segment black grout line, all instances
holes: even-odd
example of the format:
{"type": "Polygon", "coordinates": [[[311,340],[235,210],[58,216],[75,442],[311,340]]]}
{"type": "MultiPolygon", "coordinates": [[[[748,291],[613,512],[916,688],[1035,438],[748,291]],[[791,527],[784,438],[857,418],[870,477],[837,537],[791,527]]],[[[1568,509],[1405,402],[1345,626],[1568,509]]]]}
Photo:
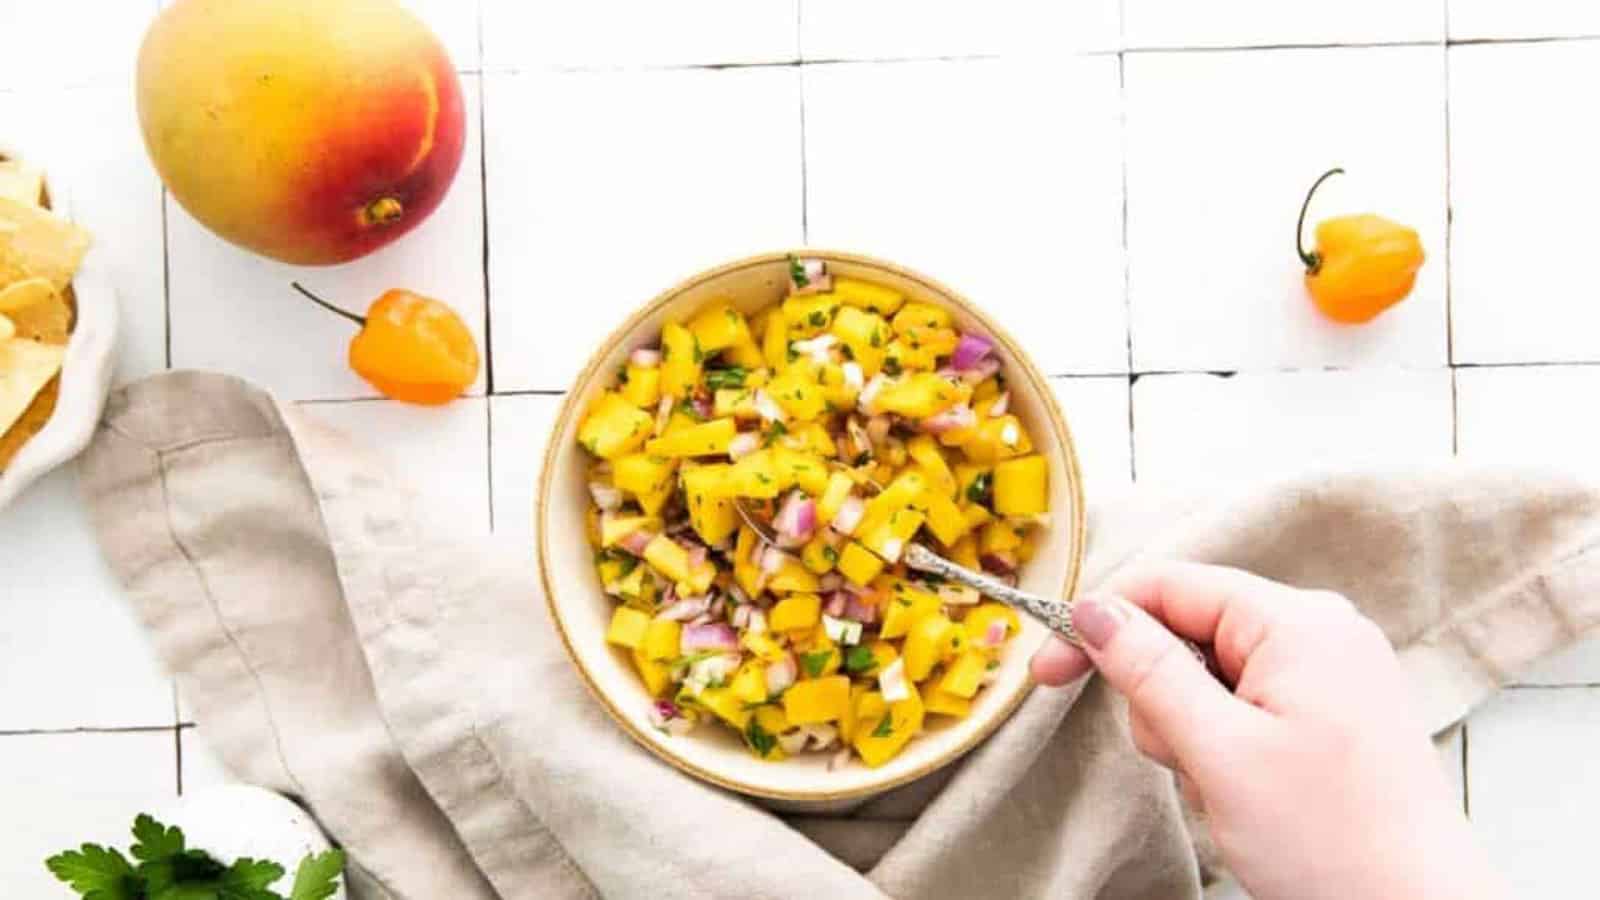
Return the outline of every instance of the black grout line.
{"type": "Polygon", "coordinates": [[[163,250],[162,269],[164,313],[164,364],[167,369],[173,368],[173,322],[171,298],[171,274],[169,241],[168,210],[169,194],[163,183],[160,190],[160,206],[163,250]]]}
{"type": "Polygon", "coordinates": [[[797,72],[799,99],[800,174],[802,245],[809,245],[809,191],[806,112],[805,69],[801,67],[797,72]]]}
{"type": "MultiPolygon", "coordinates": [[[[490,238],[488,204],[489,184],[487,169],[487,154],[488,138],[486,126],[487,88],[486,79],[479,77],[478,82],[480,154],[479,162],[480,174],[481,233],[482,245],[481,269],[483,288],[484,330],[484,346],[483,351],[486,395],[493,395],[495,374],[493,357],[491,284],[490,273],[490,238]]],[[[480,4],[478,24],[479,53],[481,58],[483,51],[482,12],[480,4]]]]}
{"type": "MultiPolygon", "coordinates": [[[[1127,409],[1129,468],[1130,480],[1137,481],[1137,471],[1134,408],[1134,361],[1132,331],[1133,315],[1131,301],[1131,256],[1129,244],[1128,157],[1128,107],[1126,83],[1126,54],[1117,53],[1117,64],[1119,87],[1119,102],[1118,115],[1120,146],[1121,210],[1121,235],[1125,325],[1125,343],[1127,366],[1130,373],[1127,377],[1127,409]]],[[[1121,28],[1125,28],[1125,3],[1119,5],[1119,16],[1123,17],[1121,28]]]]}
{"type": "Polygon", "coordinates": [[[74,735],[159,733],[181,727],[171,724],[161,725],[129,726],[77,726],[61,728],[23,729],[0,729],[0,737],[10,737],[44,735],[74,735]]]}
{"type": "Polygon", "coordinates": [[[1586,690],[1600,688],[1600,682],[1579,682],[1577,683],[1547,684],[1535,684],[1513,683],[1500,686],[1502,690],[1531,691],[1551,691],[1586,690]]]}
{"type": "Polygon", "coordinates": [[[1464,720],[1461,724],[1461,755],[1462,791],[1463,814],[1470,819],[1471,813],[1469,755],[1470,751],[1469,730],[1469,724],[1464,720]]]}
{"type": "Polygon", "coordinates": [[[183,746],[182,735],[183,729],[179,727],[174,727],[173,731],[175,751],[175,760],[176,792],[178,796],[182,797],[184,792],[183,777],[183,746]]]}

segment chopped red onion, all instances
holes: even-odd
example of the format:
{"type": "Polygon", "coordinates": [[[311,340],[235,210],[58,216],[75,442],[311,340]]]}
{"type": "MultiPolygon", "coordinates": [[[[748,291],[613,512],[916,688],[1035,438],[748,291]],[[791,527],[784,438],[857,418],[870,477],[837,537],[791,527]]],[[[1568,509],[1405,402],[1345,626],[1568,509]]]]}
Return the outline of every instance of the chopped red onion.
{"type": "Polygon", "coordinates": [[[941,434],[953,430],[971,427],[976,424],[976,416],[971,407],[966,404],[959,404],[935,415],[922,420],[921,427],[924,431],[933,434],[941,434]]]}
{"type": "Polygon", "coordinates": [[[646,529],[637,529],[624,537],[619,541],[619,545],[628,552],[635,556],[642,557],[646,548],[656,535],[646,529]]]}
{"type": "Polygon", "coordinates": [[[813,535],[817,527],[815,502],[801,491],[794,491],[787,497],[772,521],[780,546],[795,547],[805,544],[813,535]]]}
{"type": "Polygon", "coordinates": [[[849,596],[840,590],[829,594],[824,610],[825,615],[837,618],[844,616],[849,596]]]}
{"type": "Polygon", "coordinates": [[[814,723],[799,726],[798,732],[807,738],[807,747],[814,750],[825,750],[831,747],[838,736],[838,731],[835,726],[824,723],[814,723]]]}
{"type": "Polygon", "coordinates": [[[888,415],[873,415],[866,424],[866,433],[869,440],[874,447],[878,447],[883,444],[889,435],[893,423],[888,415]]]}
{"type": "Polygon", "coordinates": [[[622,505],[624,498],[623,492],[613,486],[598,482],[590,482],[588,486],[589,492],[597,507],[604,512],[614,511],[622,505]]]}
{"type": "Polygon", "coordinates": [[[687,562],[690,570],[699,568],[706,562],[708,555],[708,550],[704,545],[697,542],[687,544],[686,548],[687,552],[687,562]]]}
{"type": "Polygon", "coordinates": [[[783,692],[797,680],[798,674],[798,668],[793,654],[786,653],[779,659],[767,664],[765,671],[765,677],[769,697],[775,696],[783,692]]]}
{"type": "Polygon", "coordinates": [[[766,613],[761,609],[757,608],[753,608],[750,612],[748,622],[744,629],[748,634],[755,635],[765,634],[768,630],[766,613]]]}
{"type": "MultiPolygon", "coordinates": [[[[836,643],[846,645],[854,645],[860,642],[862,631],[862,623],[847,619],[839,618],[833,615],[823,615],[822,620],[824,631],[828,638],[836,643]]],[[[836,594],[836,597],[846,595],[836,594]]]]}
{"type": "Polygon", "coordinates": [[[673,621],[686,622],[694,620],[705,614],[710,607],[710,598],[704,594],[696,597],[681,598],[666,607],[658,614],[658,618],[673,621]]]}
{"type": "Polygon", "coordinates": [[[853,594],[847,594],[847,600],[843,617],[860,622],[865,625],[876,624],[878,616],[877,606],[853,594]]]}
{"type": "Polygon", "coordinates": [[[706,393],[697,391],[690,395],[691,405],[698,417],[702,420],[710,420],[714,414],[714,408],[712,398],[706,393]]]}
{"type": "Polygon", "coordinates": [[[1008,553],[996,552],[982,554],[979,561],[981,566],[985,571],[1003,575],[1015,573],[1016,569],[1015,559],[1008,553]]]}
{"type": "Polygon", "coordinates": [[[887,384],[889,380],[880,372],[871,378],[861,390],[858,396],[858,408],[864,413],[870,414],[878,395],[887,384]]]}
{"type": "Polygon", "coordinates": [[[818,581],[819,591],[826,593],[842,589],[844,582],[843,576],[836,571],[830,571],[818,577],[818,581]]]}
{"type": "Polygon", "coordinates": [[[629,362],[637,368],[656,368],[661,363],[661,354],[656,348],[639,348],[630,353],[629,362]]]}
{"type": "Polygon", "coordinates": [[[859,393],[865,383],[864,371],[858,362],[848,361],[841,366],[846,385],[859,393]]]}
{"type": "Polygon", "coordinates": [[[789,290],[791,295],[806,295],[832,291],[832,277],[826,270],[824,261],[815,259],[802,259],[791,263],[789,278],[789,290]],[[803,279],[796,280],[794,268],[798,264],[803,279]],[[803,280],[804,284],[799,283],[803,280]]]}
{"type": "Polygon", "coordinates": [[[1001,393],[998,397],[991,405],[988,412],[989,417],[999,417],[1004,415],[1008,412],[1010,403],[1010,392],[1006,391],[1001,393]]]}
{"type": "Polygon", "coordinates": [[[993,352],[994,346],[991,341],[978,335],[963,333],[953,351],[950,363],[953,368],[959,371],[968,371],[993,352]]]}
{"type": "Polygon", "coordinates": [[[1000,369],[1000,361],[991,357],[983,360],[971,369],[960,373],[960,379],[969,384],[977,384],[995,375],[1000,369]]]}
{"type": "Polygon", "coordinates": [[[838,342],[838,338],[832,334],[824,333],[813,338],[793,342],[792,347],[795,352],[805,354],[813,361],[819,365],[825,365],[832,360],[830,353],[831,348],[838,342]]]}
{"type": "Polygon", "coordinates": [[[714,620],[722,617],[726,606],[724,599],[719,596],[711,602],[708,608],[706,615],[714,620]]]}
{"type": "Polygon", "coordinates": [[[777,736],[777,743],[784,753],[789,756],[797,755],[803,751],[807,742],[808,736],[805,732],[797,729],[777,736]]]}
{"type": "Polygon", "coordinates": [[[730,626],[720,621],[706,624],[690,624],[684,627],[680,636],[680,650],[684,655],[710,650],[737,652],[739,648],[737,636],[730,626]]]}
{"type": "Polygon", "coordinates": [[[734,607],[730,620],[734,628],[742,630],[748,626],[752,607],[746,604],[740,604],[734,607]]]}
{"type": "Polygon", "coordinates": [[[736,461],[758,449],[760,445],[760,436],[754,432],[744,432],[735,436],[729,444],[728,452],[731,459],[736,461]]]}
{"type": "Polygon", "coordinates": [[[753,404],[757,412],[764,421],[783,421],[786,417],[781,407],[764,390],[758,389],[754,393],[753,404]]]}
{"type": "Polygon", "coordinates": [[[831,528],[843,535],[851,535],[861,522],[865,512],[865,503],[858,495],[852,494],[846,497],[830,524],[831,528]]]}
{"type": "Polygon", "coordinates": [[[669,396],[662,395],[658,403],[654,425],[654,434],[659,437],[665,430],[670,419],[673,408],[673,399],[669,396]]]}
{"type": "Polygon", "coordinates": [[[1004,618],[996,618],[989,623],[985,630],[983,637],[985,645],[992,648],[1001,646],[1006,640],[1009,624],[1004,618]]]}
{"type": "Polygon", "coordinates": [[[801,268],[808,280],[814,280],[823,277],[826,273],[826,265],[823,260],[814,258],[805,258],[800,261],[801,268]]]}
{"type": "Polygon", "coordinates": [[[666,699],[655,699],[648,709],[648,719],[654,727],[664,730],[668,723],[681,717],[681,712],[675,703],[666,699]]]}
{"type": "Polygon", "coordinates": [[[903,668],[903,658],[897,658],[881,671],[878,678],[879,687],[884,700],[891,703],[907,700],[910,696],[909,686],[903,668]]]}
{"type": "Polygon", "coordinates": [[[776,547],[766,546],[759,564],[761,571],[767,575],[776,574],[783,566],[789,557],[776,547]]]}

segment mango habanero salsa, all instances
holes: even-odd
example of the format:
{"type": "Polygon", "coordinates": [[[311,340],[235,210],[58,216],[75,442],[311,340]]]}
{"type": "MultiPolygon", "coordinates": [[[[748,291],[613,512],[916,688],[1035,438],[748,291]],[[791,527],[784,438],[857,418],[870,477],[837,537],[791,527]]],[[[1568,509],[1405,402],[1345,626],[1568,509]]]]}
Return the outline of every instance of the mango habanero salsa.
{"type": "Polygon", "coordinates": [[[830,275],[818,260],[791,260],[788,298],[750,318],[722,302],[663,328],[658,347],[635,350],[580,425],[579,440],[591,455],[589,532],[603,589],[617,602],[606,639],[628,652],[652,700],[650,721],[668,734],[684,734],[703,721],[718,720],[739,733],[753,754],[774,761],[799,752],[830,752],[836,766],[857,755],[870,767],[888,762],[920,732],[927,715],[964,717],[1020,625],[1016,612],[973,591],[906,569],[899,560],[908,541],[921,540],[963,565],[1013,579],[1047,522],[1047,467],[1016,414],[990,340],[956,331],[948,312],[868,282],[830,275]],[[734,499],[755,503],[778,537],[770,546],[742,522],[734,499]]]}

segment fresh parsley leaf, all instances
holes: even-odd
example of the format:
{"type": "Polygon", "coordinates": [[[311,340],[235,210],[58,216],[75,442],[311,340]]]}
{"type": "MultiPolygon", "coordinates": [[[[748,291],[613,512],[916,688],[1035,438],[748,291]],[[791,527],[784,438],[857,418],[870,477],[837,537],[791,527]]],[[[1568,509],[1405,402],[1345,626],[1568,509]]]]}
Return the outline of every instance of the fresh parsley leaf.
{"type": "Polygon", "coordinates": [[[781,437],[787,434],[788,430],[784,423],[775,419],[769,425],[763,436],[763,440],[764,446],[769,446],[781,437]]]}
{"type": "Polygon", "coordinates": [[[341,850],[332,849],[320,854],[306,856],[299,865],[288,900],[325,900],[333,895],[338,888],[345,861],[345,855],[341,850]]]}
{"type": "Polygon", "coordinates": [[[60,853],[46,860],[46,866],[59,880],[67,884],[81,896],[93,900],[141,900],[142,893],[131,864],[118,850],[86,843],[77,850],[60,853]]]}
{"type": "Polygon", "coordinates": [[[813,653],[801,653],[801,660],[806,673],[814,678],[820,676],[832,654],[832,650],[825,650],[813,653]]]}
{"type": "Polygon", "coordinates": [[[776,745],[776,738],[765,730],[759,723],[757,717],[752,715],[746,729],[746,737],[751,747],[756,750],[759,756],[766,757],[776,745]]]}
{"type": "Polygon", "coordinates": [[[808,319],[809,324],[814,327],[824,327],[827,323],[827,315],[820,310],[814,310],[809,314],[808,319]]]}
{"type": "Polygon", "coordinates": [[[804,288],[810,286],[810,280],[805,271],[804,267],[798,259],[792,256],[788,258],[789,266],[789,273],[792,281],[797,287],[804,288]]]}
{"type": "Polygon", "coordinates": [[[969,485],[966,494],[969,501],[973,503],[982,505],[987,504],[992,484],[992,475],[988,472],[984,472],[977,475],[969,485]]]}
{"type": "Polygon", "coordinates": [[[855,355],[852,347],[848,344],[838,344],[839,348],[844,359],[850,361],[855,359],[855,355]]]}
{"type": "Polygon", "coordinates": [[[748,374],[747,370],[742,367],[735,366],[727,368],[706,370],[704,374],[705,386],[711,390],[738,388],[743,388],[748,374]]]}
{"type": "Polygon", "coordinates": [[[707,421],[705,417],[701,415],[691,399],[686,397],[678,402],[676,407],[676,411],[698,422],[702,422],[707,421]]]}
{"type": "Polygon", "coordinates": [[[216,892],[217,900],[282,900],[281,895],[268,889],[270,885],[283,877],[285,873],[284,867],[272,861],[239,858],[226,870],[218,881],[216,892]]]}
{"type": "Polygon", "coordinates": [[[131,848],[131,856],[142,862],[160,862],[183,854],[185,850],[185,839],[181,830],[174,826],[165,826],[148,815],[142,813],[136,817],[132,830],[135,840],[131,848]]]}
{"type": "Polygon", "coordinates": [[[902,371],[900,360],[896,357],[887,357],[883,363],[883,371],[891,377],[900,375],[902,371]]]}
{"type": "Polygon", "coordinates": [[[866,673],[876,667],[876,657],[866,645],[858,645],[851,648],[846,655],[844,663],[846,670],[852,673],[866,673]]]}
{"type": "Polygon", "coordinates": [[[705,360],[705,355],[700,345],[697,337],[693,337],[693,352],[692,357],[695,364],[700,364],[705,360]]]}
{"type": "Polygon", "coordinates": [[[872,733],[872,737],[882,738],[891,736],[892,730],[892,721],[890,713],[885,713],[883,717],[878,724],[872,733]]]}
{"type": "Polygon", "coordinates": [[[628,367],[626,362],[619,364],[617,372],[617,383],[619,386],[628,384],[628,367]]]}
{"type": "Polygon", "coordinates": [[[874,348],[880,348],[883,343],[883,338],[881,330],[875,327],[870,336],[870,346],[874,348]]]}
{"type": "Polygon", "coordinates": [[[831,564],[837,564],[839,557],[839,552],[833,547],[824,545],[821,550],[821,554],[826,561],[831,564]]]}

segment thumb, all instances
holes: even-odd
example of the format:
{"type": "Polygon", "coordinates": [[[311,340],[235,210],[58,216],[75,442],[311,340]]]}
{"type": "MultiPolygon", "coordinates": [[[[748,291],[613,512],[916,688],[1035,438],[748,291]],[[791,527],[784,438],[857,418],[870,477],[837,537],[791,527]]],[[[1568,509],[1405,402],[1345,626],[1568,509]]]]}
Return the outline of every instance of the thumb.
{"type": "Polygon", "coordinates": [[[1265,716],[1258,709],[1234,697],[1205,667],[1188,646],[1144,610],[1115,594],[1082,598],[1073,606],[1072,623],[1083,640],[1084,650],[1106,681],[1128,699],[1132,711],[1163,741],[1186,769],[1204,768],[1205,752],[1228,745],[1217,738],[1252,727],[1255,718],[1265,716]]]}

